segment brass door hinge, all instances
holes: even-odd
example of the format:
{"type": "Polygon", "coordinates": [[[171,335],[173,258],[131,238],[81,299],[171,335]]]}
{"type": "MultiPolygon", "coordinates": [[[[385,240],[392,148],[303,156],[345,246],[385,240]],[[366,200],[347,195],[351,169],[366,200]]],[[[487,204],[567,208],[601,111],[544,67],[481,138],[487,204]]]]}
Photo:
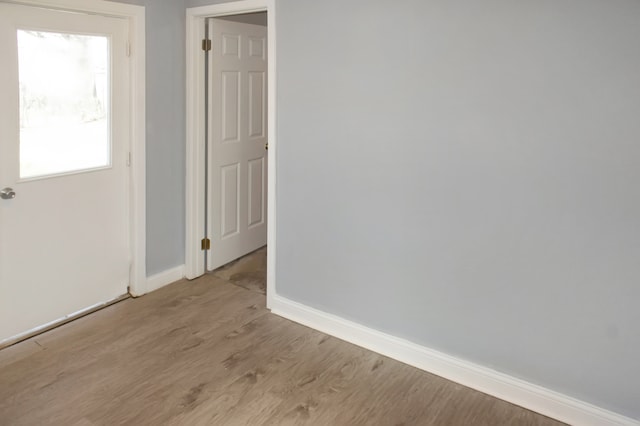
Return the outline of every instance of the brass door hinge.
{"type": "Polygon", "coordinates": [[[211,242],[209,238],[205,238],[201,240],[201,250],[210,250],[211,244],[211,242]]]}
{"type": "Polygon", "coordinates": [[[203,39],[202,42],[202,50],[205,51],[210,51],[212,48],[212,43],[210,39],[203,39]]]}

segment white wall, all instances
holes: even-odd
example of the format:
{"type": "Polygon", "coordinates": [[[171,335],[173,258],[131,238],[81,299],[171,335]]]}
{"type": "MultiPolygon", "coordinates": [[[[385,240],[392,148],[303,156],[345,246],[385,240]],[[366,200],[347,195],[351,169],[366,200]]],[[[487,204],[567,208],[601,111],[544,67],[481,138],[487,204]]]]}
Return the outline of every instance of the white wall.
{"type": "Polygon", "coordinates": [[[640,420],[640,308],[640,24],[640,2],[633,0],[460,0],[350,1],[278,0],[278,204],[277,291],[284,297],[544,386],[640,420]]]}

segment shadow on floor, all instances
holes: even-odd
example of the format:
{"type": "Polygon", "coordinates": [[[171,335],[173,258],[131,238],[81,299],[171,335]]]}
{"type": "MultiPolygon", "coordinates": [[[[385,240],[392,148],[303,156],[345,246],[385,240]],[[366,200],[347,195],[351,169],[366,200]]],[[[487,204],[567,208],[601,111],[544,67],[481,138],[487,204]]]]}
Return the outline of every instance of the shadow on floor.
{"type": "Polygon", "coordinates": [[[212,274],[229,282],[240,287],[266,295],[267,245],[261,248],[238,259],[213,271],[212,274]]]}

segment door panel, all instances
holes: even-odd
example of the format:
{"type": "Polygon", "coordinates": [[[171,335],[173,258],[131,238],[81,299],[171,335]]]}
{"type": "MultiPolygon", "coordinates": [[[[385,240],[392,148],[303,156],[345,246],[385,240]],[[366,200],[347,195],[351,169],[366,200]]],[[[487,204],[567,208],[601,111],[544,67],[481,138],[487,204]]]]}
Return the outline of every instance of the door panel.
{"type": "Polygon", "coordinates": [[[240,208],[239,204],[240,198],[239,194],[240,190],[239,186],[240,184],[240,165],[237,163],[231,165],[223,166],[221,170],[222,174],[222,188],[221,201],[222,205],[221,214],[221,225],[222,223],[221,235],[222,239],[231,237],[239,232],[239,218],[240,208]]]}
{"type": "Polygon", "coordinates": [[[129,221],[127,156],[129,143],[129,104],[128,69],[126,53],[127,23],[122,19],[71,13],[0,3],[0,49],[3,53],[3,65],[0,69],[0,186],[14,188],[17,197],[9,200],[0,199],[0,342],[7,341],[78,312],[126,294],[129,281],[129,221]]]}
{"type": "Polygon", "coordinates": [[[266,136],[266,130],[265,121],[266,113],[265,109],[266,103],[266,99],[265,95],[266,91],[266,74],[263,72],[254,72],[249,73],[249,129],[249,137],[254,138],[262,138],[266,136]]]}
{"type": "Polygon", "coordinates": [[[238,141],[240,133],[240,109],[241,105],[240,92],[240,73],[235,71],[222,71],[222,103],[221,107],[222,117],[221,122],[222,142],[225,143],[238,141]]]}
{"type": "Polygon", "coordinates": [[[209,27],[212,49],[209,55],[210,85],[209,102],[209,154],[209,224],[211,247],[206,269],[212,270],[256,249],[266,245],[266,192],[267,160],[265,147],[267,142],[266,111],[267,100],[266,79],[267,74],[266,27],[217,19],[209,19],[209,27]]]}

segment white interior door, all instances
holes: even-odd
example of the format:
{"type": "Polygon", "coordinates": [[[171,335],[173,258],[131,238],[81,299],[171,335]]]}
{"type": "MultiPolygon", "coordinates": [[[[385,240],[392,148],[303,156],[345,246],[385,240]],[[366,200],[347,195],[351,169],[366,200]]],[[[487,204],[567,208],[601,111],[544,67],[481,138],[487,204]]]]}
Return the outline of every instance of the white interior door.
{"type": "Polygon", "coordinates": [[[126,20],[0,3],[0,50],[2,57],[0,76],[0,188],[4,189],[0,203],[0,344],[127,293],[130,261],[128,187],[129,105],[128,68],[126,52],[128,28],[126,20]]]}
{"type": "Polygon", "coordinates": [[[267,232],[267,157],[266,153],[267,131],[267,26],[248,24],[217,19],[209,19],[209,37],[212,41],[212,50],[209,55],[210,88],[209,97],[209,205],[208,226],[211,242],[211,249],[207,264],[208,269],[212,270],[265,245],[267,232]]]}

